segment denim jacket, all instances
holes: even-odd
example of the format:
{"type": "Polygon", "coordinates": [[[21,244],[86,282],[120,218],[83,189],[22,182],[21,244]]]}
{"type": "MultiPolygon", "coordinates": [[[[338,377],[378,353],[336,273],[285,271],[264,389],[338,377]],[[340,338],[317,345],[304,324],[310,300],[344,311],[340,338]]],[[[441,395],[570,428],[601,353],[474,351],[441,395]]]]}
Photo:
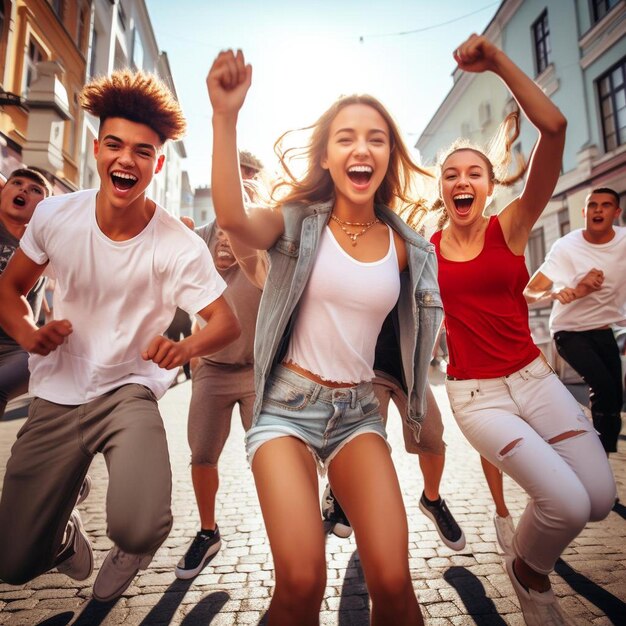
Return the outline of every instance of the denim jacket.
{"type": "MultiPolygon", "coordinates": [[[[401,273],[401,287],[399,299],[385,322],[377,343],[375,369],[380,369],[393,376],[401,383],[408,398],[407,414],[403,417],[418,439],[425,408],[425,385],[435,339],[442,319],[443,311],[437,280],[437,262],[433,246],[409,227],[398,215],[384,205],[375,205],[375,214],[405,240],[408,259],[408,270],[401,273]]],[[[273,366],[284,358],[296,313],[298,304],[311,272],[322,232],[329,220],[333,201],[310,205],[290,204],[283,206],[284,232],[269,251],[270,266],[258,313],[255,341],[255,384],[256,398],[253,416],[255,422],[260,412],[265,384],[273,366]]]]}

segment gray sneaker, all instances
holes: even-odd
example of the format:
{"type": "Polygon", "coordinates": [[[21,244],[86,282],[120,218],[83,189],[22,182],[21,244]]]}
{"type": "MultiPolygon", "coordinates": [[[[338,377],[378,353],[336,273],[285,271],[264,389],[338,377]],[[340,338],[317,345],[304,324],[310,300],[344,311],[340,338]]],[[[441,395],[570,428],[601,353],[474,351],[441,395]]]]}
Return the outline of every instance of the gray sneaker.
{"type": "Polygon", "coordinates": [[[146,569],[153,558],[153,554],[144,554],[138,555],[126,553],[115,545],[107,555],[101,567],[93,586],[93,597],[100,602],[108,602],[118,598],[128,588],[140,569],[146,569]]]}
{"type": "Polygon", "coordinates": [[[74,509],[69,518],[66,530],[66,539],[65,544],[57,558],[57,570],[75,580],[81,581],[87,579],[92,574],[93,568],[93,551],[89,540],[86,534],[78,511],[74,509]]]}
{"type": "Polygon", "coordinates": [[[89,475],[86,475],[81,486],[77,499],[75,507],[83,502],[87,497],[91,489],[92,481],[89,475]]]}

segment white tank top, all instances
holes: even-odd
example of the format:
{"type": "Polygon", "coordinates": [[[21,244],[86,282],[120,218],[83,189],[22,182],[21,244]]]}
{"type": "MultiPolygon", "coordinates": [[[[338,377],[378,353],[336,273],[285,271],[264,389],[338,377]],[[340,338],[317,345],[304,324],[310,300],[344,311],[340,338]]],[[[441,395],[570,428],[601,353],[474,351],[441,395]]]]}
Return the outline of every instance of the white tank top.
{"type": "Polygon", "coordinates": [[[373,366],[377,339],[385,319],[396,303],[400,293],[399,269],[392,230],[389,227],[389,250],[382,259],[372,262],[359,262],[344,251],[327,225],[322,234],[317,256],[309,279],[299,303],[299,310],[284,361],[295,364],[325,380],[337,382],[358,383],[371,380],[374,376],[373,366]]]}

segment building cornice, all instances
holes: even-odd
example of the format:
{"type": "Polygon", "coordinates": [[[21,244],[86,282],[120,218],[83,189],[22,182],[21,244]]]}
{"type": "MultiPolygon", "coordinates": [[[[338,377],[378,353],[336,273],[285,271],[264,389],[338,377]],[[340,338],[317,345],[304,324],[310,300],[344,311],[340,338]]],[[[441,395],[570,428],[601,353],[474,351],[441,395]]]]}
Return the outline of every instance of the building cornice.
{"type": "Polygon", "coordinates": [[[588,67],[614,45],[617,41],[626,36],[626,0],[624,0],[618,4],[608,13],[584,35],[579,40],[579,45],[581,52],[580,66],[583,70],[588,67]]]}

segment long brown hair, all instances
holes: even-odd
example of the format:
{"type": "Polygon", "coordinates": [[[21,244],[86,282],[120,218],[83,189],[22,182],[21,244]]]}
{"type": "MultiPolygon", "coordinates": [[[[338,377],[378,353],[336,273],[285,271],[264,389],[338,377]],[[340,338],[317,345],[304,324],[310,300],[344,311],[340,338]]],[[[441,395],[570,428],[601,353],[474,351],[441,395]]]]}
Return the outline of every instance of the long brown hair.
{"type": "Polygon", "coordinates": [[[415,174],[432,177],[431,173],[414,163],[402,138],[397,125],[382,103],[372,96],[365,94],[356,94],[341,97],[330,106],[313,125],[304,128],[287,131],[276,142],[274,148],[282,169],[282,177],[272,188],[272,197],[279,206],[290,202],[302,202],[307,204],[331,200],[334,195],[334,184],[328,170],[322,168],[321,163],[326,153],[331,124],[339,112],[348,105],[363,104],[372,107],[383,117],[389,129],[391,146],[390,158],[386,174],[381,184],[375,193],[375,202],[385,205],[399,212],[407,211],[412,212],[427,211],[422,197],[414,198],[415,174]],[[306,145],[298,147],[285,147],[287,138],[298,132],[310,132],[306,145]],[[305,161],[305,170],[303,175],[299,177],[294,174],[290,164],[295,158],[305,161]]]}

